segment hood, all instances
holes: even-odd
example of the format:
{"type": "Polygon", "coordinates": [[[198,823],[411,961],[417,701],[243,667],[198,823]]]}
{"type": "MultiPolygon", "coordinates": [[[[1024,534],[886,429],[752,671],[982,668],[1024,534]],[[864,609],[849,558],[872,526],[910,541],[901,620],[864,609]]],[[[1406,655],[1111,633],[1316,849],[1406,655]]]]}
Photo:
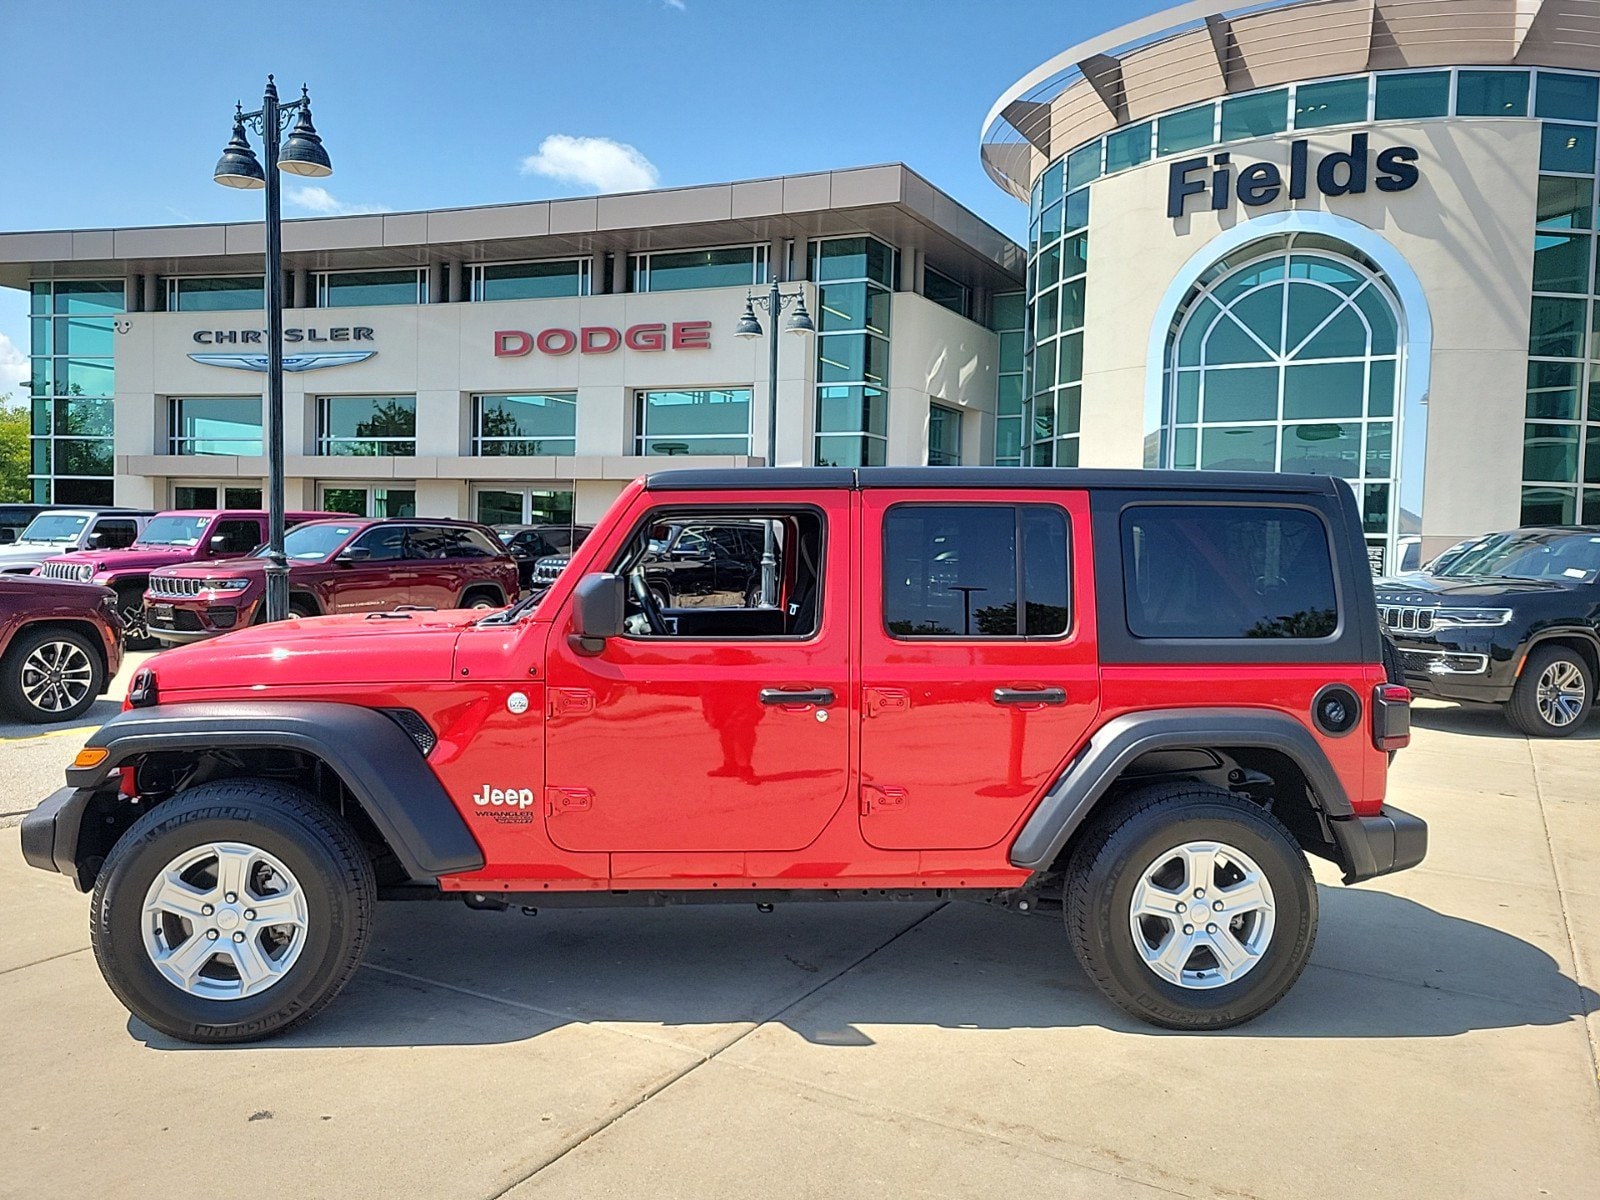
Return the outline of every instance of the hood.
{"type": "Polygon", "coordinates": [[[372,618],[356,615],[296,619],[241,629],[223,637],[163,651],[151,663],[164,702],[183,690],[236,690],[246,693],[278,688],[302,688],[321,685],[448,681],[452,676],[454,649],[463,628],[481,615],[466,610],[442,613],[420,612],[372,618]]]}
{"type": "Polygon", "coordinates": [[[74,564],[92,564],[98,572],[153,567],[188,561],[197,553],[197,547],[148,547],[136,545],[124,548],[96,551],[88,550],[48,555],[50,561],[74,564]]]}
{"type": "Polygon", "coordinates": [[[264,573],[265,560],[253,557],[240,557],[165,566],[151,572],[152,576],[208,579],[248,577],[264,573]]]}
{"type": "Polygon", "coordinates": [[[16,561],[41,561],[45,558],[62,555],[65,548],[61,544],[27,543],[14,543],[0,547],[0,563],[16,561]]]}
{"type": "Polygon", "coordinates": [[[31,575],[0,575],[0,599],[18,601],[25,605],[37,605],[65,600],[78,602],[86,606],[108,599],[115,599],[116,593],[110,589],[89,583],[50,579],[31,575]]]}
{"type": "Polygon", "coordinates": [[[1373,582],[1380,603],[1409,604],[1428,604],[1450,601],[1466,606],[1521,596],[1548,595],[1569,590],[1570,585],[1560,581],[1544,580],[1526,580],[1477,576],[1450,578],[1415,572],[1400,576],[1380,578],[1373,582]]]}

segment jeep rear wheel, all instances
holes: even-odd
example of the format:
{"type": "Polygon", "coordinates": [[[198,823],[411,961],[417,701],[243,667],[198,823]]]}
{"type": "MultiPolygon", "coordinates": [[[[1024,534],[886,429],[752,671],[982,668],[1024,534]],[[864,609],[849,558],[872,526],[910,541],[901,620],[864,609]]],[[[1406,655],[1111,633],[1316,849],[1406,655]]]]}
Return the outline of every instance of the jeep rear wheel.
{"type": "Polygon", "coordinates": [[[162,644],[149,633],[142,586],[131,586],[117,588],[117,604],[123,625],[123,642],[125,647],[131,650],[141,650],[159,648],[162,644]]]}
{"type": "Polygon", "coordinates": [[[1526,735],[1536,737],[1564,737],[1576,732],[1588,717],[1593,701],[1594,682],[1587,661],[1579,651],[1562,645],[1537,646],[1528,654],[1505,713],[1512,726],[1526,735]]]}
{"type": "Polygon", "coordinates": [[[1068,869],[1065,910],[1068,929],[1081,966],[1104,994],[1128,1012],[1159,1027],[1188,1030],[1222,1029],[1248,1021],[1271,1007],[1290,989],[1309,959],[1316,932],[1317,897],[1309,866],[1291,834],[1260,806],[1220,789],[1198,784],[1174,784],[1142,791],[1091,830],[1072,856],[1068,869]]]}
{"type": "Polygon", "coordinates": [[[99,877],[91,906],[91,943],[104,978],[129,1011],[156,1030],[182,1040],[203,1043],[248,1041],[279,1033],[313,1016],[334,998],[352,975],[370,934],[377,891],[369,857],[345,821],[296,788],[266,780],[235,779],[198,786],[145,813],[114,846],[99,877]]]}

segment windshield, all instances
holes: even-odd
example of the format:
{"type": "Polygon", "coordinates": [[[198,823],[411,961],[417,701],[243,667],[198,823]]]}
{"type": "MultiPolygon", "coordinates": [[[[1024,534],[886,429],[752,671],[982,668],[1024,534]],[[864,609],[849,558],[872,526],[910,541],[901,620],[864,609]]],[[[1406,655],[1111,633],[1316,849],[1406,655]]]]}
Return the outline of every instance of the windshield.
{"type": "Polygon", "coordinates": [[[16,541],[20,543],[47,544],[60,544],[75,541],[88,521],[88,517],[84,515],[47,513],[36,516],[16,541]]]}
{"type": "MultiPolygon", "coordinates": [[[[284,543],[286,556],[291,560],[302,561],[321,561],[338,548],[357,530],[358,526],[351,523],[309,523],[297,526],[286,534],[284,543]]],[[[268,547],[263,546],[255,551],[255,557],[265,557],[268,547]]]]}
{"type": "Polygon", "coordinates": [[[1451,552],[1455,556],[1432,572],[1444,578],[1487,577],[1535,580],[1565,580],[1591,582],[1600,575],[1600,536],[1510,532],[1491,535],[1451,552]]]}
{"type": "Polygon", "coordinates": [[[193,547],[197,544],[211,522],[210,516],[157,516],[147,525],[137,540],[137,545],[149,546],[193,547]]]}

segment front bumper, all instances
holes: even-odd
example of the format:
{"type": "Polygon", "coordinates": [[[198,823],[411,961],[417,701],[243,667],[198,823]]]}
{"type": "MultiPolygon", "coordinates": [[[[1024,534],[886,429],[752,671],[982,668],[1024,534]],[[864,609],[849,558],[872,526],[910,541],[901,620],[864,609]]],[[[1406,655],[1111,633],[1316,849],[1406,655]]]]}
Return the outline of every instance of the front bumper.
{"type": "Polygon", "coordinates": [[[247,625],[254,610],[254,602],[230,603],[212,603],[174,602],[165,598],[145,601],[146,627],[150,635],[166,644],[185,644],[212,638],[247,625]]]}
{"type": "Polygon", "coordinates": [[[1345,869],[1344,882],[1348,884],[1417,866],[1426,856],[1428,839],[1426,822],[1397,808],[1384,806],[1377,816],[1337,818],[1330,821],[1345,869]]]}
{"type": "Polygon", "coordinates": [[[1473,703],[1503,703],[1509,699],[1516,680],[1516,656],[1486,637],[1441,637],[1430,639],[1395,635],[1405,683],[1419,697],[1473,703]]]}
{"type": "Polygon", "coordinates": [[[20,829],[22,855],[28,864],[39,869],[61,873],[71,878],[81,891],[88,891],[87,882],[79,867],[77,856],[83,820],[94,790],[64,787],[50,795],[22,820],[20,829]]]}

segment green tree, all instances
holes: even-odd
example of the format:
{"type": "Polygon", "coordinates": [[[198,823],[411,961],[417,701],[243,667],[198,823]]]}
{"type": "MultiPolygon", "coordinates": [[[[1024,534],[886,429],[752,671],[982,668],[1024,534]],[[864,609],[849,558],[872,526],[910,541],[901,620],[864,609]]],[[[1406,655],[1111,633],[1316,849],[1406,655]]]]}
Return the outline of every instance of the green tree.
{"type": "Polygon", "coordinates": [[[13,403],[10,393],[0,393],[0,502],[26,502],[32,499],[29,477],[30,449],[29,436],[30,430],[29,409],[26,403],[13,403]]]}

